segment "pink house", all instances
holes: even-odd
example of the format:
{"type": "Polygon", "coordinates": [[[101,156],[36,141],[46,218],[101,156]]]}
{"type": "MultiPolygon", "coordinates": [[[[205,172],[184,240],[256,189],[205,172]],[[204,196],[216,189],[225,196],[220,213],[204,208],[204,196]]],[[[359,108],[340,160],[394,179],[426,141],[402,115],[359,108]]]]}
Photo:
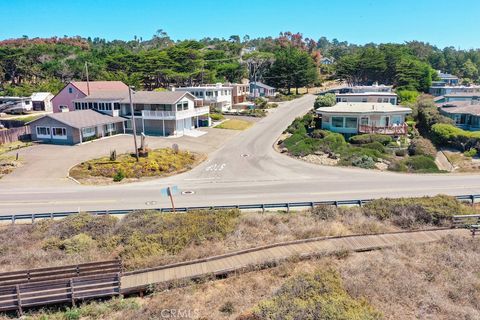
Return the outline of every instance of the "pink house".
{"type": "Polygon", "coordinates": [[[128,90],[128,86],[120,81],[89,81],[88,83],[84,81],[72,81],[65,86],[55,97],[51,100],[53,108],[53,112],[74,111],[75,109],[73,102],[73,100],[80,99],[85,97],[93,93],[101,91],[107,91],[111,92],[120,91],[124,91],[128,90]]]}

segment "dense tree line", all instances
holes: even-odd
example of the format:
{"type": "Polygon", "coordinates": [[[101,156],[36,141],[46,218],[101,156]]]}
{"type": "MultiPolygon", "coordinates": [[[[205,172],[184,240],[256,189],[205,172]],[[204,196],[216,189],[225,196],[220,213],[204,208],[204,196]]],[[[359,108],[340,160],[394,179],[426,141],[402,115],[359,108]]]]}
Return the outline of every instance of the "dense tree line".
{"type": "Polygon", "coordinates": [[[0,94],[28,94],[35,90],[57,91],[69,80],[86,80],[85,63],[88,63],[90,80],[119,80],[142,89],[150,90],[172,86],[195,85],[219,82],[237,82],[244,78],[261,81],[289,92],[292,88],[307,87],[319,84],[319,80],[327,77],[343,79],[352,84],[366,84],[376,82],[393,85],[401,89],[420,91],[426,91],[435,76],[435,68],[463,77],[467,83],[479,81],[480,50],[458,50],[451,47],[441,49],[422,42],[410,42],[403,44],[368,44],[361,46],[323,37],[317,40],[305,38],[300,33],[282,32],[277,38],[271,37],[251,39],[248,35],[242,37],[235,35],[228,38],[205,38],[197,41],[193,40],[173,41],[164,30],[158,30],[151,39],[145,40],[136,36],[130,41],[83,38],[78,37],[68,38],[31,39],[25,38],[0,41],[0,94]],[[332,66],[320,65],[321,57],[332,57],[336,63],[332,66]]]}

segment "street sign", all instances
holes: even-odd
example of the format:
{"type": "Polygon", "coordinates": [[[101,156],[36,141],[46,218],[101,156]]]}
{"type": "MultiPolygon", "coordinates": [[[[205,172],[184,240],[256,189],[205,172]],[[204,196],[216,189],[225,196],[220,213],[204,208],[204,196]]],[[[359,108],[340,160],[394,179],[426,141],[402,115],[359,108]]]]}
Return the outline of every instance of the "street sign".
{"type": "Polygon", "coordinates": [[[180,191],[177,186],[172,186],[174,187],[168,187],[161,189],[161,195],[167,197],[169,197],[172,205],[173,212],[175,212],[175,207],[174,203],[173,196],[174,195],[178,194],[180,191]]]}

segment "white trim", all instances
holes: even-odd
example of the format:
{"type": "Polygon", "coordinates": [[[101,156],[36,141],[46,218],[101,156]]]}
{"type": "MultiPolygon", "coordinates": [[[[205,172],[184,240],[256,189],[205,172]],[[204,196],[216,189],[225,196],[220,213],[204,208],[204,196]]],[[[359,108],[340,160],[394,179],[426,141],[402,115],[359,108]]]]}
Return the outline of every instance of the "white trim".
{"type": "Polygon", "coordinates": [[[51,129],[52,139],[63,140],[67,140],[67,131],[65,127],[51,127],[51,129]],[[65,135],[55,135],[55,129],[63,129],[61,130],[65,132],[65,135]]]}
{"type": "Polygon", "coordinates": [[[51,137],[51,131],[50,127],[44,126],[36,126],[35,129],[36,134],[37,138],[46,138],[50,139],[51,137]],[[48,129],[45,131],[49,132],[46,134],[39,134],[39,129],[41,128],[48,129]]]}

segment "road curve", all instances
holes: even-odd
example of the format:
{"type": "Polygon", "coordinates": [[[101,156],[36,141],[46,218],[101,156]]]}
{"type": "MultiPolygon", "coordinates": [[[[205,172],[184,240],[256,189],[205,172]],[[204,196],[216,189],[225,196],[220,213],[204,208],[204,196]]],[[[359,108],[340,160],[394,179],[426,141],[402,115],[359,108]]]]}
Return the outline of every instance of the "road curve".
{"type": "Polygon", "coordinates": [[[177,185],[181,191],[192,191],[191,193],[177,196],[175,200],[178,206],[217,205],[280,202],[340,200],[363,198],[434,195],[439,193],[455,195],[480,193],[480,176],[471,174],[403,174],[362,169],[321,166],[308,163],[278,153],[272,147],[278,137],[295,118],[304,114],[312,108],[315,95],[306,96],[283,104],[267,117],[262,119],[251,128],[241,133],[218,150],[210,154],[208,160],[189,172],[167,178],[130,184],[107,186],[85,186],[73,184],[69,186],[40,188],[36,187],[27,188],[11,186],[7,188],[0,185],[0,214],[63,211],[114,209],[135,209],[170,206],[169,200],[160,196],[160,189],[167,186],[177,185]]]}
{"type": "Polygon", "coordinates": [[[326,255],[343,250],[354,251],[358,252],[395,246],[408,242],[418,244],[437,241],[448,235],[461,236],[468,236],[468,231],[464,229],[441,229],[435,230],[391,233],[372,235],[361,235],[338,237],[308,239],[276,244],[257,248],[250,249],[209,258],[163,266],[161,267],[125,273],[121,279],[121,292],[126,293],[144,290],[151,284],[167,283],[172,281],[199,278],[210,275],[218,275],[232,272],[254,266],[263,265],[273,262],[280,261],[296,256],[305,258],[316,255],[326,255]]]}

